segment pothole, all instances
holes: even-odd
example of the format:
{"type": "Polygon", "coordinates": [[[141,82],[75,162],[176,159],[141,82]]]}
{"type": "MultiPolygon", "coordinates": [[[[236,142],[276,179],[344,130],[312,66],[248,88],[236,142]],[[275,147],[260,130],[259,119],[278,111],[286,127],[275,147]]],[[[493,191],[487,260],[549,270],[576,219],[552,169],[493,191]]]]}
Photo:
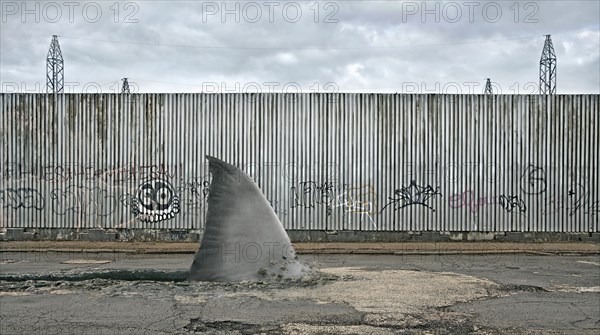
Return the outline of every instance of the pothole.
{"type": "Polygon", "coordinates": [[[236,321],[203,321],[199,319],[191,319],[189,324],[183,327],[188,331],[198,333],[221,334],[238,334],[247,335],[263,333],[267,334],[282,334],[280,326],[276,325],[255,324],[236,321]]]}
{"type": "Polygon", "coordinates": [[[243,291],[247,292],[286,289],[293,287],[300,288],[314,287],[337,281],[347,281],[352,279],[346,276],[319,273],[300,279],[282,279],[278,281],[213,282],[187,281],[190,271],[166,271],[150,269],[94,269],[79,269],[65,270],[47,273],[19,274],[0,274],[0,291],[24,291],[35,292],[44,287],[60,287],[64,289],[89,290],[107,289],[111,291],[120,291],[135,290],[141,286],[161,290],[192,291],[197,293],[217,291],[224,292],[234,292],[243,291]]]}
{"type": "Polygon", "coordinates": [[[188,277],[189,271],[165,271],[149,269],[143,270],[131,270],[127,269],[121,270],[114,269],[100,270],[96,269],[92,271],[76,271],[60,272],[37,274],[0,274],[0,281],[18,282],[25,281],[83,281],[95,279],[103,279],[127,281],[151,281],[174,282],[182,282],[188,277]]]}
{"type": "Polygon", "coordinates": [[[72,259],[74,260],[69,260],[61,262],[63,264],[78,264],[76,265],[85,264],[107,264],[113,262],[109,260],[99,260],[79,259],[72,259]]]}
{"type": "Polygon", "coordinates": [[[532,285],[510,284],[502,284],[499,288],[500,291],[511,292],[549,292],[548,290],[542,287],[532,285]]]}

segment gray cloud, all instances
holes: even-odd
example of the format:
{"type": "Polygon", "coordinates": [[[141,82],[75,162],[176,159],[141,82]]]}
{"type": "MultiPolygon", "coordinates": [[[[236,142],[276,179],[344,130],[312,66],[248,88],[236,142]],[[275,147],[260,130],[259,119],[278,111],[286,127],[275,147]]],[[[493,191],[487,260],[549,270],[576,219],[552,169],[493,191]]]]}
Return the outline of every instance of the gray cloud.
{"type": "Polygon", "coordinates": [[[545,34],[552,34],[558,60],[558,93],[600,93],[600,4],[596,1],[344,1],[279,1],[277,7],[264,2],[131,1],[119,3],[118,13],[113,1],[78,2],[71,14],[67,2],[29,1],[2,1],[0,56],[0,79],[3,91],[44,89],[45,81],[45,60],[52,34],[58,34],[65,62],[65,81],[77,85],[70,91],[79,92],[90,83],[97,83],[105,93],[118,89],[120,78],[128,77],[144,92],[199,92],[204,89],[234,90],[259,84],[264,92],[270,88],[263,83],[277,83],[275,91],[297,82],[305,91],[322,90],[325,83],[333,83],[341,91],[400,92],[417,88],[419,92],[468,90],[477,82],[476,91],[482,91],[486,77],[490,77],[504,93],[526,93],[527,83],[537,84],[538,65],[545,34]],[[223,17],[224,6],[233,11],[223,17]],[[303,15],[295,17],[298,5],[303,15]],[[55,3],[63,13],[58,17],[55,3]],[[23,2],[29,11],[24,17],[23,2]]]}

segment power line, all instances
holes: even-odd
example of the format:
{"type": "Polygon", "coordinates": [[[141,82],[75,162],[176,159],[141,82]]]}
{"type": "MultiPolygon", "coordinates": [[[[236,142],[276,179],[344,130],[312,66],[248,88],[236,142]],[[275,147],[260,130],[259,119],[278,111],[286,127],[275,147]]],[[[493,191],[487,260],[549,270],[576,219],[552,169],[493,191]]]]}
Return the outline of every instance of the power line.
{"type": "Polygon", "coordinates": [[[115,80],[101,84],[97,84],[101,87],[117,83],[118,85],[119,81],[115,80]]]}
{"type": "Polygon", "coordinates": [[[181,83],[169,82],[153,80],[148,79],[144,79],[134,78],[136,81],[147,82],[152,82],[157,83],[174,85],[189,86],[201,86],[204,84],[186,83],[181,83]]]}
{"type": "Polygon", "coordinates": [[[514,37],[505,39],[472,41],[445,43],[431,44],[412,44],[392,46],[355,46],[345,47],[341,46],[305,47],[296,47],[292,46],[288,47],[253,47],[231,46],[217,46],[195,45],[169,44],[165,44],[153,42],[124,41],[101,39],[95,39],[82,37],[68,36],[61,35],[62,38],[84,40],[96,42],[138,45],[143,45],[165,47],[190,48],[205,49],[226,49],[249,50],[333,50],[353,50],[376,49],[394,49],[416,47],[432,47],[445,46],[464,45],[490,43],[538,38],[544,35],[540,35],[521,37],[514,37]]]}

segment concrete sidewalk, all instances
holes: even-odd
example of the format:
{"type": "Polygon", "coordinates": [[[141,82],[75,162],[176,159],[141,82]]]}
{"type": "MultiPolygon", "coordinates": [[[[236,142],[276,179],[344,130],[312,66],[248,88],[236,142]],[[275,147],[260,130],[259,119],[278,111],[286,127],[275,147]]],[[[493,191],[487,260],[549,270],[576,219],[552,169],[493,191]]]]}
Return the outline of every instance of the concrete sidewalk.
{"type": "MultiPolygon", "coordinates": [[[[600,244],[587,242],[557,243],[523,243],[501,242],[432,242],[354,243],[293,243],[298,254],[320,253],[337,254],[499,254],[522,253],[550,255],[565,254],[600,255],[600,244]]],[[[193,254],[199,249],[199,243],[195,242],[166,243],[148,242],[100,242],[78,241],[5,241],[0,243],[0,252],[103,252],[118,252],[148,254],[157,254],[174,253],[193,254]]]]}

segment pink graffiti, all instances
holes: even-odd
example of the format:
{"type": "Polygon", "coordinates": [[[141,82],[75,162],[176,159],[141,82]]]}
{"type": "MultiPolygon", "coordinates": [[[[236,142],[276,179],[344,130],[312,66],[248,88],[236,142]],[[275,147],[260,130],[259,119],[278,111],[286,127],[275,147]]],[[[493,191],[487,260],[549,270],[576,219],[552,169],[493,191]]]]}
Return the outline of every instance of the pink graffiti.
{"type": "Polygon", "coordinates": [[[478,198],[473,190],[467,190],[461,193],[449,196],[448,201],[448,207],[455,209],[464,208],[468,208],[471,213],[477,213],[481,207],[488,205],[493,205],[498,203],[496,196],[479,196],[478,198]]]}

